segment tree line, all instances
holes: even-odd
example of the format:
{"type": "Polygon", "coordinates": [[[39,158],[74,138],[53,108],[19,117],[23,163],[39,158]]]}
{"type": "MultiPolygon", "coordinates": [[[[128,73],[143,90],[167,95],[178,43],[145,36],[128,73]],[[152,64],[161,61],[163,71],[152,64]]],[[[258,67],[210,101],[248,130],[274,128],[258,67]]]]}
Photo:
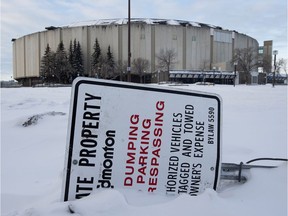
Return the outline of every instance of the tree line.
{"type": "MultiPolygon", "coordinates": [[[[44,54],[41,60],[40,73],[44,83],[65,83],[63,84],[71,83],[77,76],[87,76],[84,72],[83,54],[80,43],[75,39],[72,41],[71,39],[69,48],[67,53],[62,40],[58,46],[56,52],[52,51],[48,43],[47,45],[44,54]]],[[[109,79],[116,79],[117,77],[121,79],[126,76],[127,66],[127,61],[121,62],[122,61],[115,62],[110,45],[109,45],[106,53],[103,53],[97,38],[96,37],[93,47],[93,52],[90,58],[90,76],[98,78],[109,79]]],[[[176,54],[174,50],[165,49],[161,49],[160,53],[156,56],[159,64],[157,66],[158,70],[169,71],[176,62],[176,54]]],[[[150,62],[146,59],[140,58],[132,59],[131,72],[138,75],[141,83],[145,81],[143,78],[150,68],[150,62]]]]}
{"type": "Polygon", "coordinates": [[[56,52],[52,51],[48,43],[47,45],[44,54],[41,60],[40,72],[43,82],[71,83],[77,76],[83,75],[84,71],[83,60],[81,48],[80,43],[74,40],[73,44],[71,39],[68,54],[66,51],[64,46],[63,41],[60,42],[57,48],[56,52]]]}
{"type": "MultiPolygon", "coordinates": [[[[84,70],[83,55],[80,43],[74,39],[74,41],[71,40],[68,52],[66,51],[62,40],[57,47],[56,52],[52,51],[48,43],[47,45],[44,54],[41,60],[40,72],[43,82],[54,82],[67,84],[72,82],[76,77],[80,76],[84,76],[84,70]]],[[[91,57],[91,69],[95,76],[101,78],[107,78],[112,74],[105,73],[108,71],[114,71],[115,66],[113,56],[110,49],[110,45],[108,48],[107,55],[103,57],[97,38],[94,45],[94,51],[91,57]]]]}

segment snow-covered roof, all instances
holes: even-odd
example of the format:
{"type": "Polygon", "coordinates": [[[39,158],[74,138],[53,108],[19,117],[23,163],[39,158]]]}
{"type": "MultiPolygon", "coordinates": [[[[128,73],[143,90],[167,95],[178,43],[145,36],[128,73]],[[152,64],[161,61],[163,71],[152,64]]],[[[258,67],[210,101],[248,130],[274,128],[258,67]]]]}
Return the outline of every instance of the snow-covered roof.
{"type": "MultiPolygon", "coordinates": [[[[172,19],[163,19],[143,18],[131,18],[131,23],[142,23],[152,25],[180,25],[185,26],[202,27],[206,27],[213,28],[222,29],[221,27],[208,24],[201,23],[189,21],[172,19]]],[[[92,26],[96,25],[97,26],[118,25],[123,25],[128,23],[128,19],[126,18],[120,18],[116,19],[100,19],[88,21],[75,22],[64,27],[71,27],[88,26],[92,26]]]]}

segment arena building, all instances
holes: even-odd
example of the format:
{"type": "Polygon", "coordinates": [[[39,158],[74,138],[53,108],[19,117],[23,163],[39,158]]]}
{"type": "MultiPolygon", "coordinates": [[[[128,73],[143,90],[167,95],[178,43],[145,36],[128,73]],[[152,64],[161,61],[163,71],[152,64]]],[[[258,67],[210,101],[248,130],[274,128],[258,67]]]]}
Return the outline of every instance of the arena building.
{"type": "MultiPolygon", "coordinates": [[[[176,61],[173,70],[194,71],[201,71],[206,70],[215,71],[228,71],[233,72],[235,68],[231,65],[231,61],[235,48],[239,49],[251,47],[258,49],[259,45],[256,39],[236,31],[227,30],[217,26],[189,21],[162,19],[139,19],[133,18],[131,21],[131,60],[138,58],[149,60],[149,69],[145,72],[150,75],[158,71],[157,64],[157,56],[162,49],[167,50],[174,50],[176,54],[176,61]]],[[[128,60],[128,19],[103,19],[99,20],[75,23],[67,26],[59,27],[46,27],[45,31],[38,32],[27,35],[17,39],[12,39],[13,43],[13,75],[15,79],[21,82],[25,85],[32,85],[39,81],[41,61],[48,43],[54,52],[59,44],[62,40],[67,51],[69,47],[70,41],[75,39],[80,42],[82,50],[84,62],[84,74],[87,76],[94,76],[91,72],[91,56],[93,52],[93,47],[96,37],[102,49],[105,53],[109,45],[114,57],[115,62],[123,62],[128,60]]],[[[169,75],[163,77],[161,81],[169,80],[169,75]]]]}

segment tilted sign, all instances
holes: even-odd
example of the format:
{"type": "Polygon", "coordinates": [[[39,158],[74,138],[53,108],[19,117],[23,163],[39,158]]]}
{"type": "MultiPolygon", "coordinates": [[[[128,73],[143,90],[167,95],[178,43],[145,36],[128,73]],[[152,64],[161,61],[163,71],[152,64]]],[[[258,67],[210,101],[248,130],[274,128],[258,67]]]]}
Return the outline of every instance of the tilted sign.
{"type": "Polygon", "coordinates": [[[212,188],[216,189],[219,177],[220,165],[220,155],[221,139],[220,135],[221,117],[221,100],[217,95],[170,88],[161,88],[150,85],[140,85],[84,78],[80,78],[73,83],[67,144],[65,175],[63,186],[63,201],[78,199],[88,195],[97,188],[124,188],[166,194],[177,194],[186,193],[192,195],[197,195],[206,188],[212,188]]]}

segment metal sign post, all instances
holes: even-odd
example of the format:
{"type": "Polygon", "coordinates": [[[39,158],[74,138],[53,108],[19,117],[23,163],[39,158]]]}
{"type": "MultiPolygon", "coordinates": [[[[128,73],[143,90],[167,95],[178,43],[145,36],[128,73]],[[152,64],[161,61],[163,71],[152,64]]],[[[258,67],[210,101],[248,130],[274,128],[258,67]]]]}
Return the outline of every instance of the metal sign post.
{"type": "Polygon", "coordinates": [[[87,196],[94,190],[104,188],[125,188],[170,195],[186,193],[195,196],[202,192],[206,188],[216,189],[220,178],[221,154],[221,98],[214,94],[192,91],[155,87],[151,85],[142,85],[85,78],[78,78],[73,84],[67,142],[65,173],[63,184],[63,201],[78,199],[87,196]]]}

